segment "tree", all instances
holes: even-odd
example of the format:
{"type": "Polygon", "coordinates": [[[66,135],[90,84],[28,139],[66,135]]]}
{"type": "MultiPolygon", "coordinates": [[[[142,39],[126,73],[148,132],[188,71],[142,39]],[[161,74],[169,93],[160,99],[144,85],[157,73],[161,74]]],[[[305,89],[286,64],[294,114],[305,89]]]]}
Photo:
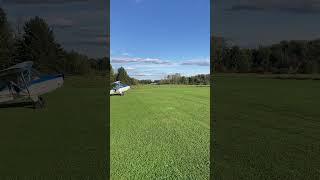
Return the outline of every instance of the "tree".
{"type": "Polygon", "coordinates": [[[211,45],[211,53],[210,51],[211,57],[211,62],[212,62],[214,67],[214,71],[219,72],[224,71],[225,68],[223,62],[223,57],[226,53],[228,44],[227,43],[226,39],[225,39],[222,37],[216,37],[212,36],[211,39],[210,43],[211,45]]]}
{"type": "Polygon", "coordinates": [[[146,80],[139,80],[139,83],[142,84],[150,84],[154,81],[148,79],[146,80]]]}
{"type": "Polygon", "coordinates": [[[61,68],[62,64],[61,60],[62,56],[62,51],[59,44],[55,40],[53,32],[49,27],[45,20],[37,16],[31,19],[25,23],[24,28],[24,33],[22,37],[18,42],[17,46],[18,46],[16,54],[17,54],[16,59],[19,59],[21,61],[33,61],[36,67],[37,67],[43,71],[55,71],[61,68]]]}
{"type": "Polygon", "coordinates": [[[253,60],[253,67],[254,71],[264,73],[264,72],[268,72],[270,69],[270,59],[271,53],[270,48],[266,47],[262,47],[260,46],[257,50],[255,56],[255,58],[253,60]]]}
{"type": "MultiPolygon", "coordinates": [[[[249,72],[260,73],[300,73],[320,73],[320,39],[309,41],[304,40],[284,41],[268,46],[248,49],[249,48],[241,48],[237,46],[229,47],[221,37],[219,42],[218,38],[212,37],[211,44],[211,59],[213,59],[214,67],[214,72],[232,72],[245,73],[249,72]]],[[[190,81],[194,81],[196,79],[189,79],[190,81]]]]}
{"type": "Polygon", "coordinates": [[[1,69],[6,67],[10,65],[11,61],[11,57],[13,41],[13,34],[10,29],[6,14],[2,8],[0,6],[0,67],[1,69]]]}
{"type": "Polygon", "coordinates": [[[89,73],[90,71],[90,63],[88,57],[84,55],[78,53],[74,51],[70,51],[72,52],[63,52],[65,53],[63,57],[64,65],[63,72],[70,75],[75,74],[83,75],[89,73]]]}
{"type": "Polygon", "coordinates": [[[238,63],[237,64],[237,71],[241,73],[245,73],[250,72],[251,69],[252,55],[251,51],[248,49],[242,49],[241,51],[241,55],[238,63]]]}
{"type": "Polygon", "coordinates": [[[95,72],[105,75],[105,73],[109,73],[110,67],[110,61],[108,57],[98,58],[92,58],[90,59],[85,55],[72,51],[67,51],[55,40],[54,33],[45,20],[37,16],[27,21],[24,25],[22,33],[14,34],[11,30],[5,13],[1,7],[0,9],[0,69],[25,61],[33,61],[36,68],[43,72],[61,72],[69,75],[78,74],[85,74],[95,72]]]}
{"type": "Polygon", "coordinates": [[[118,70],[117,76],[116,77],[116,81],[120,81],[126,84],[127,84],[131,85],[132,83],[132,82],[129,76],[126,71],[123,67],[120,67],[118,70]]]}
{"type": "Polygon", "coordinates": [[[116,80],[114,71],[112,65],[110,64],[109,68],[110,66],[109,71],[109,75],[110,73],[109,77],[110,75],[110,81],[113,82],[116,80]]]}
{"type": "MultiPolygon", "coordinates": [[[[184,76],[182,76],[178,73],[170,75],[169,75],[164,79],[157,81],[153,81],[156,82],[157,82],[161,84],[181,84],[198,85],[209,85],[210,83],[210,74],[201,74],[193,76],[188,77],[184,76]]],[[[143,80],[139,82],[145,83],[147,80],[143,80]]]]}

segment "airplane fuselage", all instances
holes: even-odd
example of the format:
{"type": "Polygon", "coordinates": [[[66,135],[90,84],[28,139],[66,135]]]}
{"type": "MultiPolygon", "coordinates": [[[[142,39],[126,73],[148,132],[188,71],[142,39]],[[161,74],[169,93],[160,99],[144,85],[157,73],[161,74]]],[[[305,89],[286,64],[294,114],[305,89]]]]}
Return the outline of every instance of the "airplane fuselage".
{"type": "Polygon", "coordinates": [[[127,87],[123,87],[118,89],[111,89],[110,91],[110,95],[118,95],[116,94],[122,95],[122,94],[130,89],[130,86],[125,86],[127,87]]]}
{"type": "Polygon", "coordinates": [[[27,101],[36,102],[38,99],[38,97],[45,94],[53,91],[62,86],[64,81],[63,75],[55,75],[51,76],[44,76],[34,80],[30,81],[30,82],[27,87],[21,88],[18,92],[12,88],[8,86],[0,90],[0,104],[7,104],[23,102],[29,102],[27,101]]]}

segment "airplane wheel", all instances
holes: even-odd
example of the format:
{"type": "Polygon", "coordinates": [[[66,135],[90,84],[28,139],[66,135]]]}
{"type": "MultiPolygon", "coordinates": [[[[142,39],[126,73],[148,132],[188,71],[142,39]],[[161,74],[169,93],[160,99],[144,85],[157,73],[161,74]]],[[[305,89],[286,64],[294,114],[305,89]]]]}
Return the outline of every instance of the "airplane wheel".
{"type": "Polygon", "coordinates": [[[34,103],[34,108],[37,109],[44,108],[45,106],[45,102],[43,98],[41,97],[39,97],[38,101],[34,103]]]}
{"type": "Polygon", "coordinates": [[[45,100],[41,97],[39,98],[41,106],[43,109],[45,106],[45,100]]]}

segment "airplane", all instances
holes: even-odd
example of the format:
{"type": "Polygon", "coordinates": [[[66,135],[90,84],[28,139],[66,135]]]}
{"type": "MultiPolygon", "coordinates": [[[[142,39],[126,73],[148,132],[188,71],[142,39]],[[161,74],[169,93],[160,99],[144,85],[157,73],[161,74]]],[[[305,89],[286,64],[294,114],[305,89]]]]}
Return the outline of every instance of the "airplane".
{"type": "Polygon", "coordinates": [[[0,105],[4,106],[11,105],[15,104],[15,105],[19,104],[32,103],[34,106],[34,108],[44,108],[44,100],[41,96],[62,87],[64,80],[64,74],[48,75],[40,75],[40,73],[33,68],[33,61],[27,61],[15,65],[9,68],[0,71],[0,105]]]}
{"type": "Polygon", "coordinates": [[[130,88],[131,87],[127,85],[120,82],[121,81],[117,81],[111,84],[110,96],[111,95],[119,95],[123,96],[127,90],[128,91],[130,88]]]}

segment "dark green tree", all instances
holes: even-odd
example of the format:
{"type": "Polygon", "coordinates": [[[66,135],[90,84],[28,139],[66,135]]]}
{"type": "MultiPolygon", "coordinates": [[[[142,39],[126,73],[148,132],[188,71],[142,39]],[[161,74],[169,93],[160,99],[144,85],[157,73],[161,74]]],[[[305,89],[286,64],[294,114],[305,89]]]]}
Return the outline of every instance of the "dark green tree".
{"type": "Polygon", "coordinates": [[[4,68],[10,65],[11,63],[11,55],[13,46],[13,34],[11,30],[10,29],[6,14],[2,8],[0,6],[0,69],[4,68]]]}
{"type": "Polygon", "coordinates": [[[121,66],[118,70],[116,77],[116,81],[120,81],[126,84],[132,85],[130,84],[132,84],[132,80],[131,79],[124,68],[122,67],[121,66]]]}
{"type": "Polygon", "coordinates": [[[109,75],[110,73],[109,77],[110,75],[110,82],[114,82],[116,80],[114,71],[112,66],[110,63],[109,73],[110,71],[109,75]]]}
{"type": "Polygon", "coordinates": [[[86,74],[90,72],[90,62],[88,57],[84,55],[78,53],[74,51],[70,51],[72,52],[65,52],[64,57],[63,55],[64,67],[64,73],[71,75],[76,74],[82,75],[86,74]]]}
{"type": "Polygon", "coordinates": [[[24,33],[21,38],[17,43],[17,50],[15,58],[21,61],[33,61],[37,67],[43,71],[55,71],[63,67],[65,65],[62,61],[63,56],[62,53],[62,49],[59,44],[55,40],[54,33],[49,27],[45,20],[40,18],[36,16],[36,17],[31,19],[25,23],[24,28],[24,33]]]}

